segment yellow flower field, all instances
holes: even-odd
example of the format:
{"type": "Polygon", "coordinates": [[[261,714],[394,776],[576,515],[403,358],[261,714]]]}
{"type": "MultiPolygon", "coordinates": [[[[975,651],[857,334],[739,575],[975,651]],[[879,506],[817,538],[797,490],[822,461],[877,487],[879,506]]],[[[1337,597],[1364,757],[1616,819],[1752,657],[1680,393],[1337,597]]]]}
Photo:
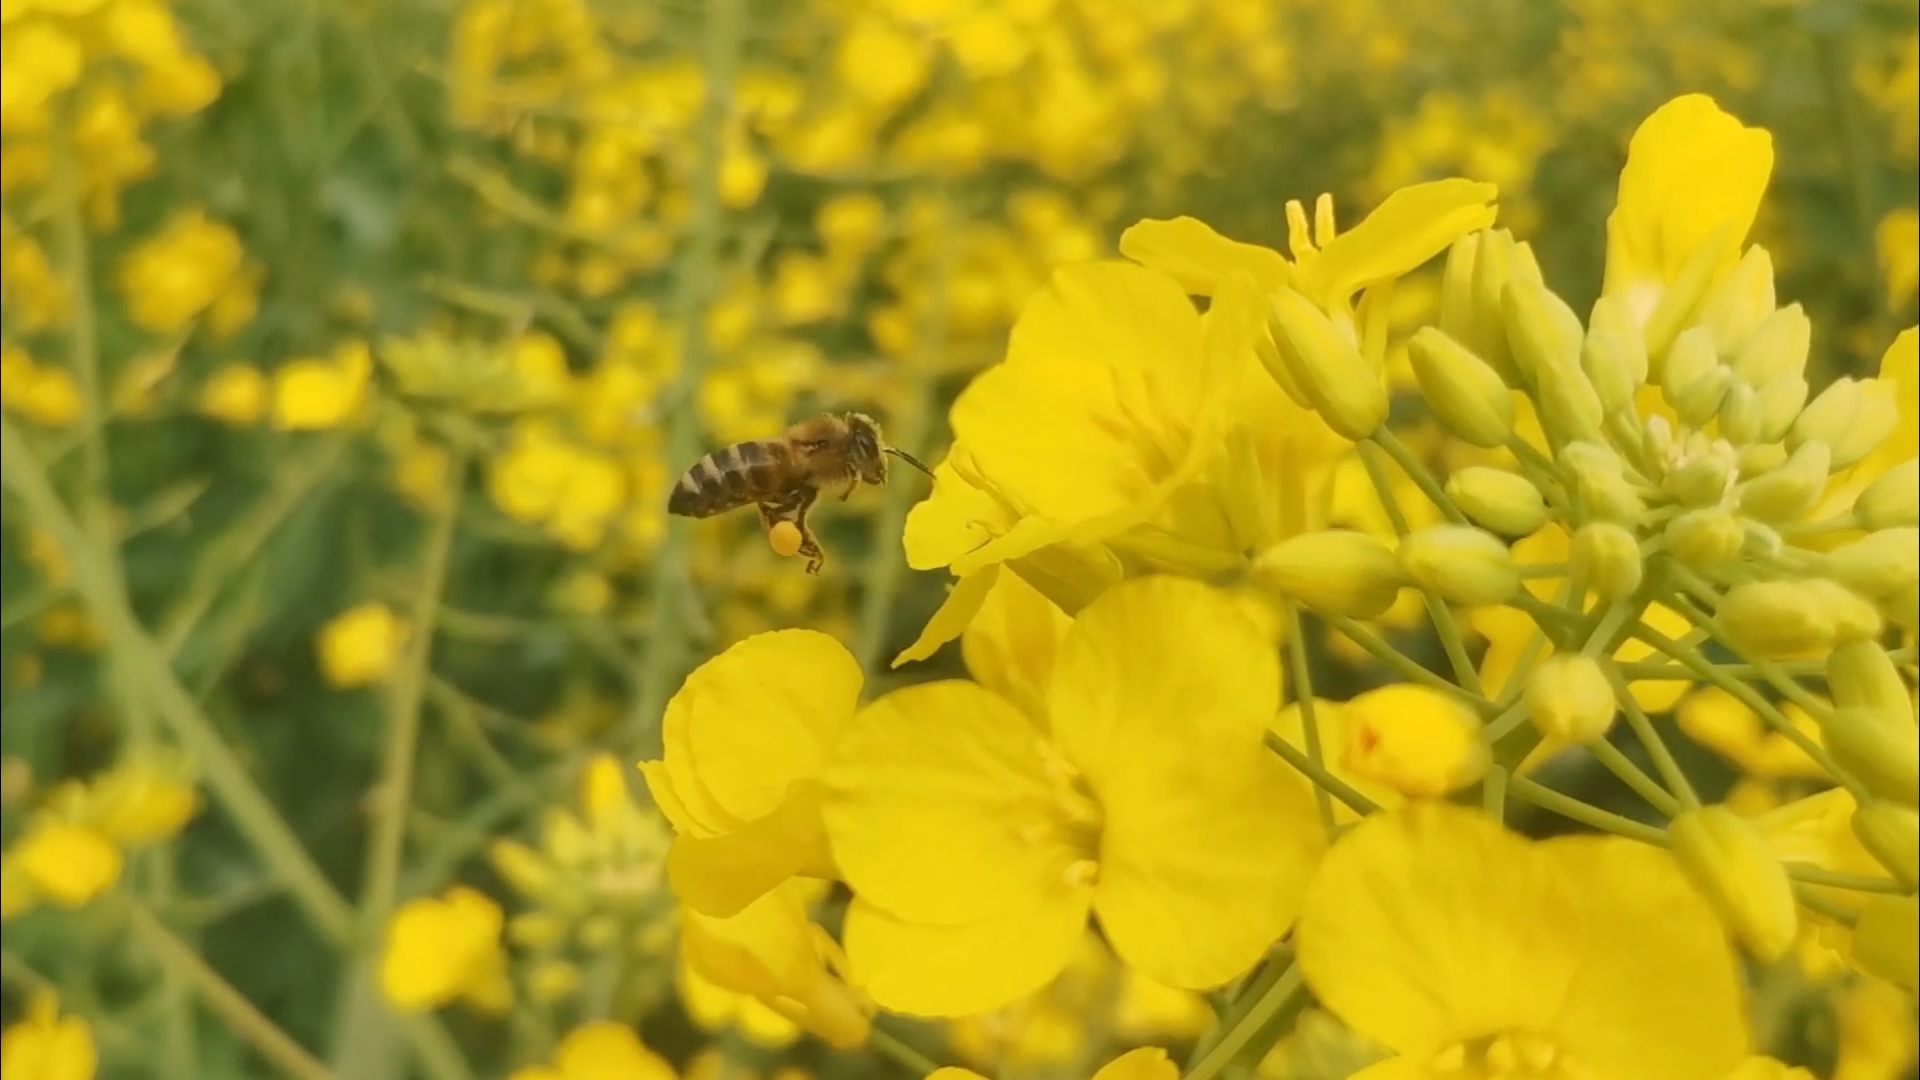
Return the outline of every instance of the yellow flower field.
{"type": "Polygon", "coordinates": [[[0,687],[0,1075],[26,1080],[1901,1080],[1920,1075],[1920,326],[1920,14],[1909,0],[1467,0],[444,0],[7,0],[0,4],[0,687]]]}

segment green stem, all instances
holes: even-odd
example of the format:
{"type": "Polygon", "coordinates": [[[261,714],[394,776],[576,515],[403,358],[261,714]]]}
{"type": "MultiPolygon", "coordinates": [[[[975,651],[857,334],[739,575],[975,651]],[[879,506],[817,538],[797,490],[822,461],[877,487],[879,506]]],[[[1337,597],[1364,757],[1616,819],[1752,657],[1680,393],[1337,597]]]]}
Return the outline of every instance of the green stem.
{"type": "MultiPolygon", "coordinates": [[[[1429,591],[1421,589],[1421,595],[1437,635],[1453,669],[1457,684],[1476,697],[1482,696],[1478,673],[1467,652],[1451,611],[1444,601],[1429,591]]],[[[1397,535],[1403,537],[1410,531],[1409,524],[1375,451],[1376,447],[1385,448],[1388,443],[1406,453],[1406,448],[1383,427],[1368,441],[1357,446],[1363,464],[1397,535]]],[[[1415,460],[1408,472],[1418,467],[1421,477],[1426,473],[1415,460]]],[[[1436,505],[1451,507],[1450,500],[1436,505]]]]}
{"type": "MultiPolygon", "coordinates": [[[[1619,706],[1629,725],[1649,755],[1667,788],[1685,809],[1698,809],[1700,801],[1683,769],[1679,765],[1655,727],[1651,719],[1640,706],[1629,685],[1616,667],[1609,663],[1604,666],[1619,706]]],[[[1671,809],[1663,809],[1671,818],[1676,812],[1671,809]]]]}
{"type": "Polygon", "coordinates": [[[1662,846],[1666,845],[1666,835],[1662,830],[1590,805],[1546,787],[1527,777],[1515,775],[1508,781],[1511,794],[1539,808],[1603,832],[1662,846]]]}
{"type": "MultiPolygon", "coordinates": [[[[719,189],[723,128],[733,110],[733,85],[741,51],[743,0],[713,0],[705,6],[704,64],[706,93],[698,131],[698,164],[692,187],[693,210],[689,243],[679,270],[675,309],[682,332],[681,370],[666,399],[678,402],[670,418],[663,454],[675,468],[691,464],[701,451],[701,421],[691,391],[698,386],[711,357],[705,330],[706,316],[717,290],[724,221],[719,189]]],[[[687,602],[691,548],[690,521],[669,517],[665,539],[657,553],[651,584],[652,617],[631,709],[625,723],[622,742],[632,753],[651,758],[659,750],[659,725],[673,677],[686,664],[686,621],[680,613],[687,602]]]]}
{"type": "Polygon", "coordinates": [[[1282,1022],[1305,1007],[1310,995],[1298,963],[1287,962],[1273,981],[1252,1002],[1246,1012],[1227,1028],[1216,1043],[1186,1072],[1184,1080],[1211,1080],[1240,1056],[1258,1032],[1276,1022],[1282,1022]]]}
{"type": "MultiPolygon", "coordinates": [[[[1625,676],[1631,681],[1680,681],[1693,679],[1692,671],[1680,665],[1660,662],[1649,661],[1645,662],[1624,662],[1616,664],[1625,676]]],[[[1771,665],[1775,671],[1785,676],[1823,676],[1827,667],[1824,660],[1774,661],[1771,665]]],[[[1761,677],[1758,668],[1749,664],[1719,663],[1713,666],[1732,677],[1747,680],[1761,677]]],[[[1917,655],[1915,648],[1889,649],[1888,658],[1897,665],[1912,665],[1917,655]]]]}
{"type": "Polygon", "coordinates": [[[129,899],[127,906],[131,928],[165,968],[177,972],[196,990],[206,1005],[273,1067],[296,1080],[338,1080],[335,1074],[285,1033],[243,995],[202,960],[195,951],[172,934],[146,907],[129,899]]]}
{"type": "Polygon", "coordinates": [[[1803,884],[1824,886],[1859,892],[1895,895],[1905,895],[1912,890],[1894,879],[1831,871],[1815,865],[1798,862],[1785,862],[1784,866],[1790,879],[1803,884]]]}
{"type": "Polygon", "coordinates": [[[1349,617],[1321,612],[1320,618],[1367,653],[1409,681],[1447,695],[1483,713],[1493,706],[1484,698],[1431,671],[1393,647],[1380,636],[1361,623],[1349,617]]]}
{"type": "Polygon", "coordinates": [[[876,1024],[870,1031],[869,1046],[897,1064],[918,1080],[940,1069],[937,1063],[908,1044],[876,1024]]]}
{"type": "Polygon", "coordinates": [[[1508,788],[1511,774],[1508,768],[1499,764],[1492,765],[1483,782],[1482,793],[1483,808],[1495,821],[1504,823],[1508,788]]]}
{"type": "MultiPolygon", "coordinates": [[[[1302,623],[1297,605],[1290,600],[1282,604],[1293,678],[1295,700],[1300,713],[1308,760],[1317,771],[1310,776],[1332,778],[1326,768],[1321,733],[1318,722],[1302,623]]],[[[1328,787],[1316,782],[1314,792],[1318,812],[1329,841],[1335,836],[1335,821],[1328,787]]]]}
{"type": "MultiPolygon", "coordinates": [[[[1684,595],[1676,591],[1663,598],[1665,603],[1688,618],[1694,625],[1724,645],[1786,699],[1799,706],[1815,719],[1831,717],[1831,705],[1809,691],[1796,680],[1784,673],[1771,661],[1739,646],[1735,637],[1729,635],[1718,619],[1708,614],[1684,595]]],[[[1689,590],[1707,589],[1706,584],[1679,567],[1674,567],[1675,574],[1689,590]]]]}
{"type": "Polygon", "coordinates": [[[1597,761],[1645,800],[1658,812],[1670,819],[1680,813],[1680,803],[1655,781],[1647,775],[1610,742],[1603,738],[1585,745],[1597,761]]]}
{"type": "Polygon", "coordinates": [[[1468,519],[1451,500],[1436,479],[1414,453],[1387,427],[1383,425],[1368,438],[1390,456],[1447,520],[1455,524],[1469,524],[1468,519]]]}
{"type": "Polygon", "coordinates": [[[53,490],[44,469],[8,418],[0,415],[0,480],[21,502],[31,518],[54,537],[72,568],[76,591],[108,631],[111,651],[125,662],[130,683],[199,764],[208,787],[232,817],[242,834],[287,886],[299,905],[325,936],[338,943],[351,938],[355,925],[352,910],[331,884],[179,681],[155,642],[139,624],[114,577],[53,490]]]}
{"type": "Polygon", "coordinates": [[[1380,808],[1367,797],[1341,780],[1309,755],[1301,751],[1276,733],[1269,731],[1264,736],[1265,745],[1308,779],[1320,790],[1338,800],[1358,814],[1364,816],[1377,812],[1380,808]]]}

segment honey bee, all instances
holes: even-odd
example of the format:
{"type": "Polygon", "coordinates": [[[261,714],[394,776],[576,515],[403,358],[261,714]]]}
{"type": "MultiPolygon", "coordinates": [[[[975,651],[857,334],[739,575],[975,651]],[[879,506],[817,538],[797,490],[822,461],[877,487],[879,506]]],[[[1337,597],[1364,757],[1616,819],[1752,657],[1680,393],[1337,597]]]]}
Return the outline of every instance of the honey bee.
{"type": "Polygon", "coordinates": [[[754,503],[758,507],[764,527],[770,530],[783,520],[796,526],[802,539],[797,553],[807,556],[807,573],[818,575],[826,560],[807,523],[807,515],[822,491],[842,489],[842,502],[862,483],[879,487],[887,482],[887,456],[896,457],[931,477],[932,471],[905,451],[884,444],[878,423],[861,413],[827,414],[795,424],[780,437],[736,443],[702,457],[680,477],[669,495],[668,513],[697,519],[710,517],[754,503]]]}

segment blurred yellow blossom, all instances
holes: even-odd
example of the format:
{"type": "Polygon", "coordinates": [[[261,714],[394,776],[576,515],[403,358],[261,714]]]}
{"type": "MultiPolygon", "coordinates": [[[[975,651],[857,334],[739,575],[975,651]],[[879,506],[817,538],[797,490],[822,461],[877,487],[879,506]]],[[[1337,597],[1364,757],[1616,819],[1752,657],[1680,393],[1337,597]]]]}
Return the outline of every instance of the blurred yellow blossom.
{"type": "Polygon", "coordinates": [[[526,1067],[512,1073],[508,1080],[677,1080],[677,1074],[667,1062],[645,1046],[631,1026],[609,1021],[594,1021],[570,1030],[554,1050],[549,1064],[526,1067]]]}
{"type": "Polygon", "coordinates": [[[395,614],[383,604],[369,601],[337,616],[322,629],[316,644],[322,674],[332,686],[345,689],[365,686],[382,681],[391,673],[398,661],[408,630],[395,614]]]}
{"type": "Polygon", "coordinates": [[[366,402],[373,364],[371,351],[364,343],[350,342],[337,349],[331,359],[303,358],[292,360],[274,372],[273,426],[284,431],[306,431],[338,427],[354,419],[366,402]]]}
{"type": "Polygon", "coordinates": [[[1437,797],[1479,780],[1490,763],[1490,751],[1480,735],[1480,724],[1473,712],[1457,700],[1431,688],[1411,685],[1395,685],[1369,691],[1345,703],[1339,711],[1345,731],[1338,758],[1344,769],[1356,777],[1412,797],[1437,797]]]}
{"type": "Polygon", "coordinates": [[[226,225],[210,220],[198,209],[178,213],[162,230],[135,247],[120,267],[119,284],[127,299],[129,317],[141,328],[160,334],[178,333],[214,304],[241,274],[244,252],[238,236],[226,225]]]}
{"type": "Polygon", "coordinates": [[[34,996],[25,1017],[0,1032],[0,1071],[11,1080],[93,1080],[99,1063],[91,1029],[84,1019],[70,1015],[61,1016],[55,998],[48,992],[34,996]]]}
{"type": "Polygon", "coordinates": [[[271,400],[271,383],[257,367],[246,364],[230,364],[216,371],[202,386],[198,406],[203,414],[233,427],[250,427],[259,423],[265,415],[271,400]]]}
{"type": "Polygon", "coordinates": [[[22,347],[9,344],[0,347],[0,401],[8,411],[16,413],[43,427],[66,427],[78,422],[84,411],[84,403],[78,383],[66,369],[60,366],[39,364],[22,347]]]}
{"type": "Polygon", "coordinates": [[[416,1012],[437,1009],[461,1000],[491,1014],[504,1011],[511,1003],[512,995],[500,939],[504,915],[492,900],[468,887],[454,886],[439,897],[419,897],[400,906],[387,926],[380,970],[381,986],[388,1000],[403,1011],[416,1012]]]}
{"type": "Polygon", "coordinates": [[[36,896],[68,910],[83,906],[112,888],[119,878],[123,862],[120,850],[98,829],[43,814],[30,825],[24,835],[6,852],[6,859],[16,867],[36,896]]]}
{"type": "MultiPolygon", "coordinates": [[[[1166,1051],[1156,1047],[1144,1047],[1126,1052],[1101,1067],[1092,1074],[1091,1080],[1178,1080],[1179,1068],[1168,1056],[1166,1051]]],[[[926,1080],[983,1080],[980,1074],[964,1068],[946,1067],[930,1073],[926,1080]]]]}

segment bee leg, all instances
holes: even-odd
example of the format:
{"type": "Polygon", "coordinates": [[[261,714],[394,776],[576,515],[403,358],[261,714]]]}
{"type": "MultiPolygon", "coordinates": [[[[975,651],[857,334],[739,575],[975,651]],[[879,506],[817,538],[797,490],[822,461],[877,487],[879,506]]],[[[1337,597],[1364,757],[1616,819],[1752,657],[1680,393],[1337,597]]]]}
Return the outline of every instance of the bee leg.
{"type": "Polygon", "coordinates": [[[838,501],[844,502],[848,500],[853,492],[859,485],[859,481],[857,477],[848,482],[838,501]]]}
{"type": "Polygon", "coordinates": [[[808,514],[818,495],[817,490],[809,488],[797,497],[788,509],[786,516],[797,526],[801,535],[801,543],[796,553],[807,557],[806,573],[818,576],[825,562],[824,554],[808,522],[808,514]]]}

